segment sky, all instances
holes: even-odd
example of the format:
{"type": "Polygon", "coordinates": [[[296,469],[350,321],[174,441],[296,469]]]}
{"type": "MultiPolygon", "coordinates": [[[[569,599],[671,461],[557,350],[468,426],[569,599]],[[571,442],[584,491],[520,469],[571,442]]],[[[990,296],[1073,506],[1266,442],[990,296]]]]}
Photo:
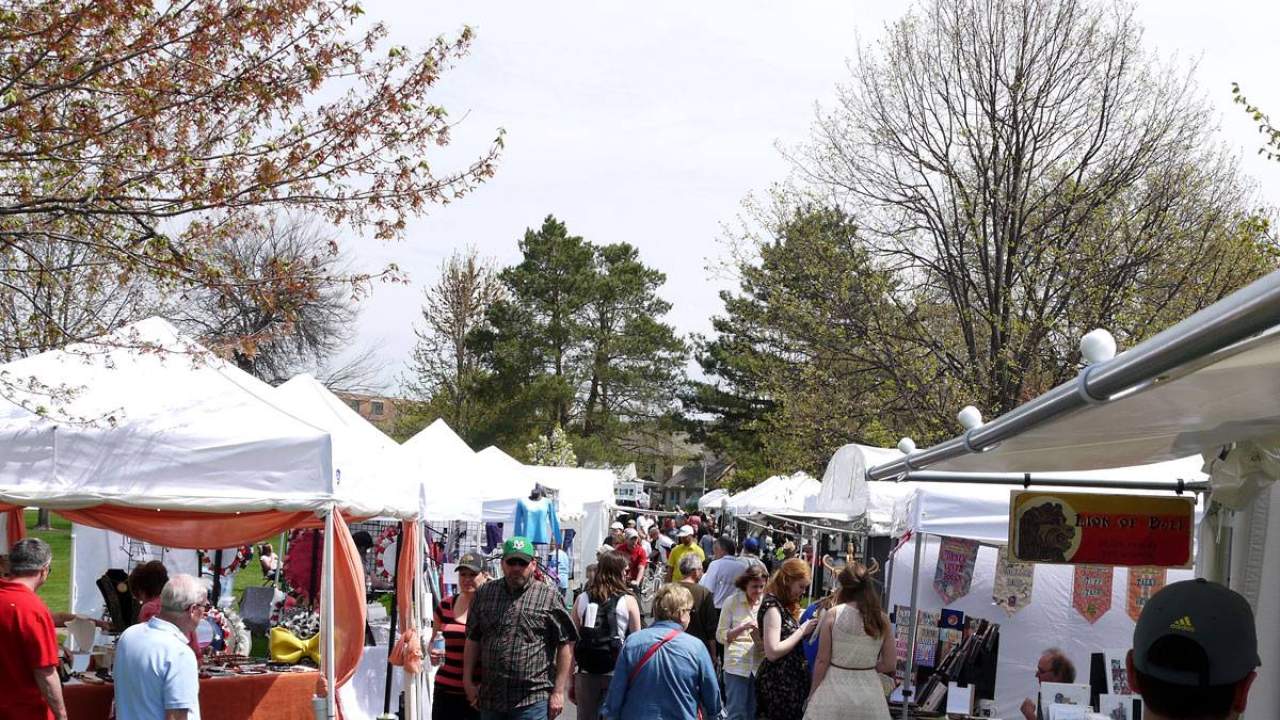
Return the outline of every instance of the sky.
{"type": "MultiPolygon", "coordinates": [[[[355,237],[342,238],[358,266],[372,270],[394,261],[410,278],[406,285],[378,285],[363,302],[354,350],[377,348],[387,390],[394,391],[411,353],[423,290],[436,280],[442,261],[455,251],[472,247],[501,266],[519,262],[518,240],[550,213],[566,223],[570,232],[598,244],[626,242],[638,247],[643,262],[668,276],[660,294],[674,305],[667,319],[682,334],[710,332],[710,318],[723,310],[717,293],[735,286],[725,269],[725,228],[737,225],[745,198],[787,178],[791,166],[779,150],[806,140],[818,105],[832,101],[858,45],[877,42],[885,27],[910,7],[905,1],[757,2],[632,3],[563,1],[536,3],[422,0],[365,0],[367,17],[387,23],[390,42],[416,47],[469,24],[477,31],[471,53],[445,74],[434,98],[458,122],[451,145],[431,161],[435,168],[459,167],[485,150],[500,127],[508,133],[496,176],[457,203],[435,207],[409,225],[404,241],[390,243],[355,237]]],[[[1256,181],[1264,202],[1280,206],[1280,164],[1256,157],[1259,134],[1241,108],[1231,104],[1231,82],[1240,82],[1249,97],[1280,117],[1280,77],[1273,73],[1280,47],[1273,34],[1280,25],[1280,4],[1256,1],[1146,0],[1135,5],[1148,49],[1196,66],[1193,78],[1214,106],[1223,140],[1242,155],[1242,170],[1256,181]]]]}

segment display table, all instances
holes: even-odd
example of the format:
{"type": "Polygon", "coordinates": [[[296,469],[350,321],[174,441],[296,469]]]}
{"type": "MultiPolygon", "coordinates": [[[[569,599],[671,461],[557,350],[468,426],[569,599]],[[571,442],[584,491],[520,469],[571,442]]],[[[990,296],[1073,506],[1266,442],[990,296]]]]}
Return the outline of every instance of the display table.
{"type": "MultiPolygon", "coordinates": [[[[312,700],[320,675],[315,672],[299,673],[276,673],[200,679],[201,720],[313,720],[312,700]]],[[[72,681],[62,687],[69,720],[107,720],[110,716],[115,687],[110,684],[97,685],[72,681]]]]}

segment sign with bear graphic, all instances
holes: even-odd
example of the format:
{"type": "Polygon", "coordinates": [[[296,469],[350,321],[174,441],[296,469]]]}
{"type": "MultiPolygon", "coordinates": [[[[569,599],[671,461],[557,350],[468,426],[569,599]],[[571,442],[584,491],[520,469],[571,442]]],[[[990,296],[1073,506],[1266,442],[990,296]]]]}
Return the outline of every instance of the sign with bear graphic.
{"type": "Polygon", "coordinates": [[[1011,492],[1009,542],[1013,560],[1054,564],[1093,564],[1187,568],[1191,567],[1195,504],[1193,498],[1015,490],[1011,492]]]}

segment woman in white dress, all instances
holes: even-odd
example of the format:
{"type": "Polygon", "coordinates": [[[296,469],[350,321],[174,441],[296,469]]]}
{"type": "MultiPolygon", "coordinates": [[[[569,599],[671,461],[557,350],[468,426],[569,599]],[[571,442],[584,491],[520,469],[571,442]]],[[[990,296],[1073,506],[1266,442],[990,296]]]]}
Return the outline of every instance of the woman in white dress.
{"type": "Polygon", "coordinates": [[[819,627],[820,637],[812,684],[813,689],[804,716],[805,720],[891,720],[879,673],[892,673],[896,665],[896,648],[888,617],[884,612],[869,569],[854,561],[840,571],[837,577],[840,586],[835,606],[823,614],[819,627]]]}

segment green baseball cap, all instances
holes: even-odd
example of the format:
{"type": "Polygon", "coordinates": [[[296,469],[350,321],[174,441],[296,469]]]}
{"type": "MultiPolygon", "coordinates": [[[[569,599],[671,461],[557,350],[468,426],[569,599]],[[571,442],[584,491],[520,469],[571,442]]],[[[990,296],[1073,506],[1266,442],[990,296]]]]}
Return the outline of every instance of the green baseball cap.
{"type": "Polygon", "coordinates": [[[533,545],[528,538],[521,536],[515,536],[505,541],[503,548],[503,560],[512,557],[519,557],[531,561],[533,560],[533,545]]]}

